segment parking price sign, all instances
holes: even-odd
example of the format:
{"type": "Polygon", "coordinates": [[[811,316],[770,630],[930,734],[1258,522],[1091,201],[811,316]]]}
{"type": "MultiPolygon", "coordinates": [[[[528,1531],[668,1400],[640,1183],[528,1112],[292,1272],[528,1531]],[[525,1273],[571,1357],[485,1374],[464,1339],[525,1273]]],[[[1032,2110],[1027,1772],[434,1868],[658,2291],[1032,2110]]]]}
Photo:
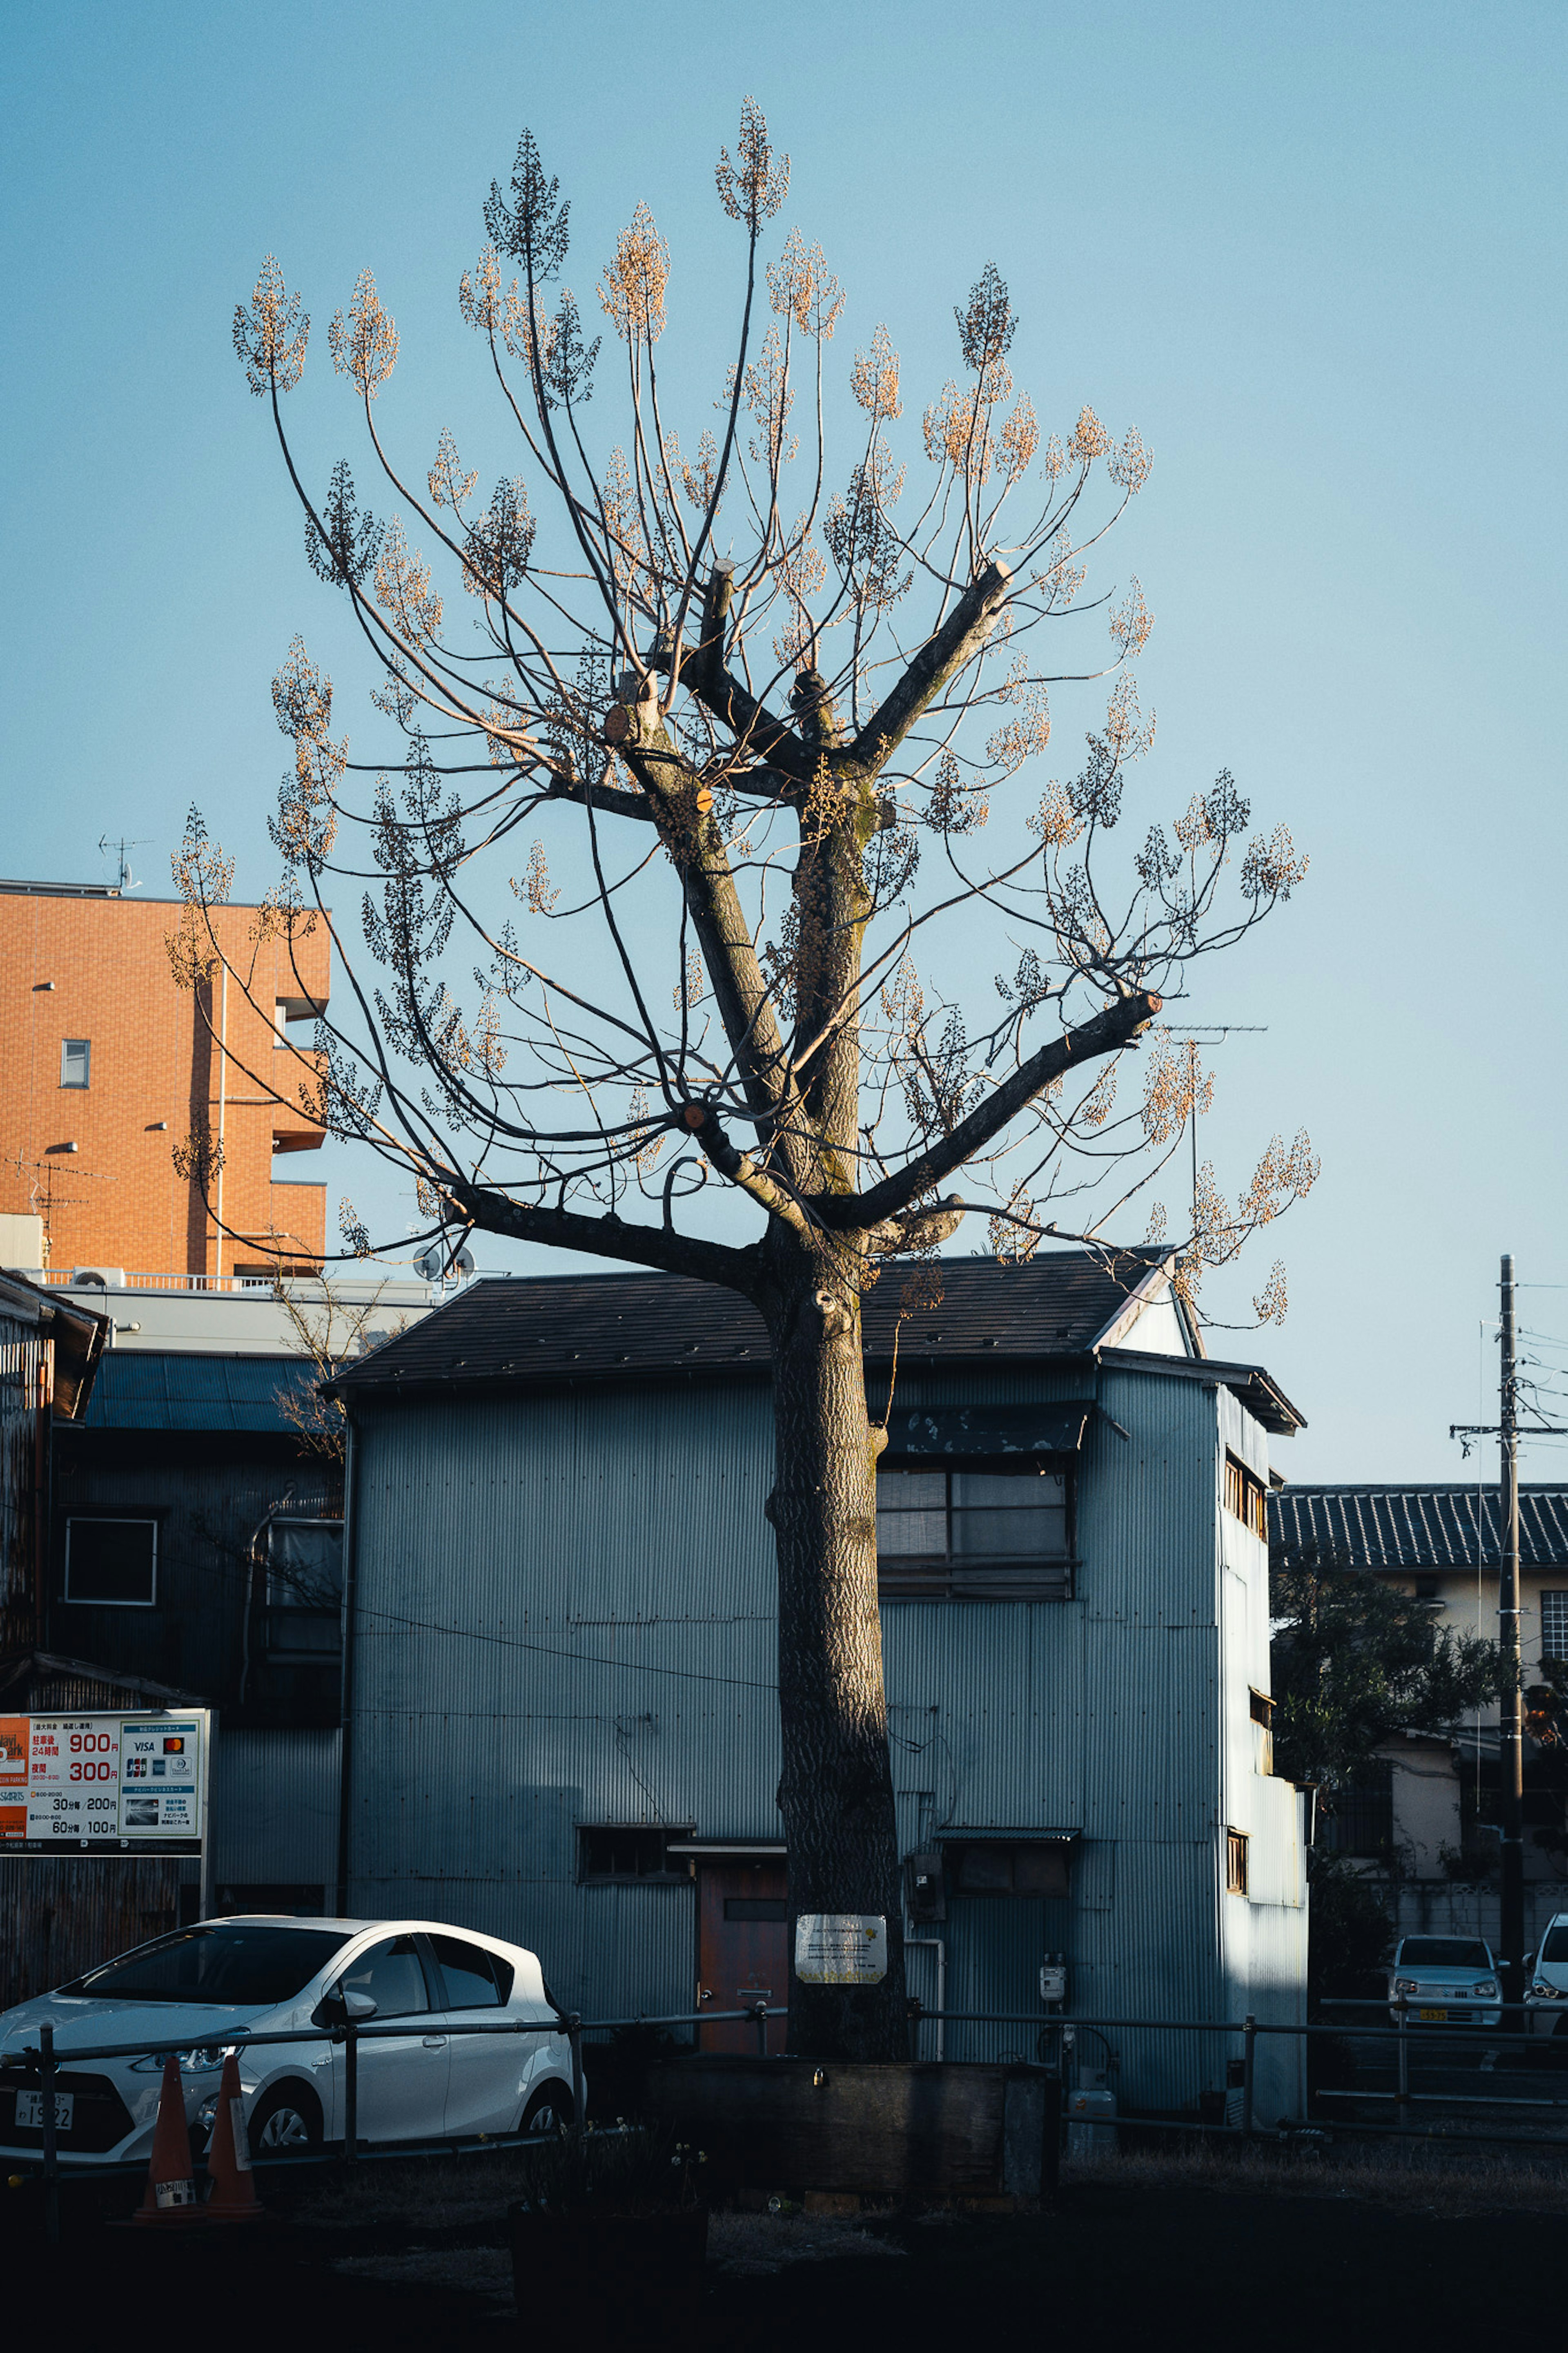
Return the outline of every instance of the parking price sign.
{"type": "Polygon", "coordinates": [[[177,1715],[145,1713],[135,1715],[95,1714],[0,1717],[0,1852],[32,1854],[67,1852],[124,1854],[138,1852],[198,1857],[205,1831],[208,1717],[205,1710],[177,1715]]]}

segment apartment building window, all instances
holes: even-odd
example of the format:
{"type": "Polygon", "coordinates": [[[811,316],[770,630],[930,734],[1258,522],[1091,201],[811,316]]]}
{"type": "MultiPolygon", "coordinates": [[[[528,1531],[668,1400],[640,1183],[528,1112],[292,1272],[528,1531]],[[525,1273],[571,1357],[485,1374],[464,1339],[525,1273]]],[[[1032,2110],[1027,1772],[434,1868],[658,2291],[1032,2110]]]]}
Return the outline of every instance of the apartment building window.
{"type": "Polygon", "coordinates": [[[60,1087],[64,1089],[86,1090],[89,1087],[91,1040],[81,1039],[66,1039],[61,1041],[60,1087]]]}
{"type": "Polygon", "coordinates": [[[886,1595],[1005,1598],[1025,1594],[1066,1598],[1070,1557],[1068,1473],[1029,1464],[1005,1470],[889,1469],[879,1471],[877,1482],[877,1528],[880,1590],[886,1595]]]}
{"type": "Polygon", "coordinates": [[[1228,1893],[1244,1896],[1248,1894],[1248,1837],[1233,1828],[1226,1831],[1226,1884],[1228,1893]]]}
{"type": "Polygon", "coordinates": [[[71,1516],[66,1522],[65,1601],[99,1606],[150,1608],[156,1606],[158,1523],[153,1518],[71,1516]]]}
{"type": "Polygon", "coordinates": [[[1225,1506],[1257,1535],[1266,1541],[1268,1533],[1266,1491],[1263,1482],[1249,1469],[1228,1452],[1225,1460],[1224,1495],[1225,1506]]]}
{"type": "Polygon", "coordinates": [[[267,1652],[270,1659],[327,1663],[338,1655],[341,1645],[341,1622],[342,1523],[337,1520],[278,1517],[269,1522],[267,1538],[267,1652]]]}
{"type": "Polygon", "coordinates": [[[1568,1589],[1542,1590],[1541,1598],[1542,1650],[1543,1658],[1557,1661],[1568,1661],[1568,1589]]]}

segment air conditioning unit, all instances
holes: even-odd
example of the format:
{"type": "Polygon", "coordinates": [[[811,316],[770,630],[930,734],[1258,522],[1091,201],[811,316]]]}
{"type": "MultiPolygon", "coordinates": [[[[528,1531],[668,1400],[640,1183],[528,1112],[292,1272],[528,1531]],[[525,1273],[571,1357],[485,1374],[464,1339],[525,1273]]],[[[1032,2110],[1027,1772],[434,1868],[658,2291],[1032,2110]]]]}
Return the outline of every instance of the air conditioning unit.
{"type": "Polygon", "coordinates": [[[101,1290],[121,1290],[126,1287],[124,1269],[106,1267],[78,1267],[72,1269],[70,1281],[73,1287],[101,1290]]]}

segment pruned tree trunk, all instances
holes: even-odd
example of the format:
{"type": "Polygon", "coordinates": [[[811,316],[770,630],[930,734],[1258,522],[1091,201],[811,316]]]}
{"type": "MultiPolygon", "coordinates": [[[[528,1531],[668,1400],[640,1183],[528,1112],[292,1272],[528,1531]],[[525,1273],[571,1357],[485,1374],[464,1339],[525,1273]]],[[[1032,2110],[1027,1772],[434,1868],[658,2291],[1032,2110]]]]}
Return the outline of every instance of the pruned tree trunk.
{"type": "Polygon", "coordinates": [[[830,1247],[818,1253],[775,1234],[767,1250],[769,1279],[761,1299],[773,1349],[776,1469],[769,1512],[775,1532],[779,1583],[778,1676],[783,1764],[779,1798],[788,1856],[790,1931],[789,2049],[826,2059],[893,2059],[907,2056],[902,1923],[878,1598],[875,1487],[877,1441],[866,1409],[858,1285],[830,1247]],[[864,1914],[887,1922],[887,1973],[879,1982],[857,1986],[804,1985],[795,1972],[795,1923],[802,1914],[864,1914]]]}

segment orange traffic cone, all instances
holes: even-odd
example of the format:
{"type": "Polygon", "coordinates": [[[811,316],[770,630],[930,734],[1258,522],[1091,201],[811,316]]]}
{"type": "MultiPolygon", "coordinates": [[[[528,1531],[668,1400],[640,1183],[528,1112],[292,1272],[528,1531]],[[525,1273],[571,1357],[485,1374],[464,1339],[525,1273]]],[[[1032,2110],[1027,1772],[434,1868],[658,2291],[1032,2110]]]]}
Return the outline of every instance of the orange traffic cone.
{"type": "Polygon", "coordinates": [[[226,2222],[256,2221],[265,2218],[265,2209],[256,2194],[237,2058],[231,2051],[225,2058],[207,2163],[212,2186],[204,2212],[210,2221],[226,2222]]]}
{"type": "Polygon", "coordinates": [[[184,2097],[177,2059],[170,2052],[165,2061],[144,2200],[132,2219],[139,2225],[190,2224],[206,2221],[205,2210],[197,2203],[184,2109],[184,2097]]]}

